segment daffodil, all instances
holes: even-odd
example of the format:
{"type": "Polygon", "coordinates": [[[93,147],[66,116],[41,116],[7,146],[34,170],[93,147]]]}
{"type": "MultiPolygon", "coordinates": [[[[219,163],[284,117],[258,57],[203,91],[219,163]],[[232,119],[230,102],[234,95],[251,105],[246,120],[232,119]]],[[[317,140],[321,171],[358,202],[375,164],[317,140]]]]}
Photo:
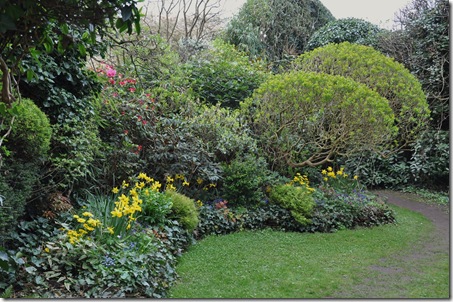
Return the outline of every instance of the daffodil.
{"type": "Polygon", "coordinates": [[[116,194],[120,191],[119,190],[117,187],[114,187],[112,190],[113,193],[116,194]]]}

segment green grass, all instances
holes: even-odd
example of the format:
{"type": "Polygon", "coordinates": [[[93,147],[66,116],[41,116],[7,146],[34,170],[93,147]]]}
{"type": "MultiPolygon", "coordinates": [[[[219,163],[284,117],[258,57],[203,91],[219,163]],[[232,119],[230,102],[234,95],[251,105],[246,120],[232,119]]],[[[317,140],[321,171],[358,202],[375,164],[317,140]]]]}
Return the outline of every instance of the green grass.
{"type": "Polygon", "coordinates": [[[170,291],[170,298],[297,298],[354,297],[363,298],[396,296],[392,298],[412,297],[437,298],[449,298],[449,260],[447,252],[439,254],[429,260],[417,260],[414,265],[406,264],[406,269],[410,268],[411,279],[405,280],[398,272],[378,279],[378,272],[370,269],[371,265],[399,265],[397,258],[391,258],[395,255],[403,254],[427,240],[434,228],[431,222],[418,213],[399,208],[393,207],[397,214],[399,225],[387,225],[368,229],[346,230],[331,234],[286,233],[267,230],[255,232],[243,232],[222,236],[210,236],[192,247],[181,258],[177,270],[181,278],[170,291]],[[383,282],[392,286],[382,292],[382,285],[376,282],[383,282]]]}

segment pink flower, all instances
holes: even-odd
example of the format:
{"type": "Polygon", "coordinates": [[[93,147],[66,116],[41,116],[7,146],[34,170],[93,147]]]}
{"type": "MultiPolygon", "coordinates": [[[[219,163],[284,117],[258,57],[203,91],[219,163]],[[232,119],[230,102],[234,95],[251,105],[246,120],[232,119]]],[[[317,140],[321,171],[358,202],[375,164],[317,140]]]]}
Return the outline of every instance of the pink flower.
{"type": "Polygon", "coordinates": [[[131,92],[135,92],[136,90],[136,88],[132,87],[130,87],[129,90],[131,92]]]}
{"type": "Polygon", "coordinates": [[[106,73],[107,77],[110,77],[111,78],[115,76],[116,74],[116,70],[115,70],[111,68],[110,68],[108,69],[107,69],[106,73]]]}
{"type": "Polygon", "coordinates": [[[121,86],[123,86],[127,83],[124,81],[120,81],[119,84],[121,86]]]}

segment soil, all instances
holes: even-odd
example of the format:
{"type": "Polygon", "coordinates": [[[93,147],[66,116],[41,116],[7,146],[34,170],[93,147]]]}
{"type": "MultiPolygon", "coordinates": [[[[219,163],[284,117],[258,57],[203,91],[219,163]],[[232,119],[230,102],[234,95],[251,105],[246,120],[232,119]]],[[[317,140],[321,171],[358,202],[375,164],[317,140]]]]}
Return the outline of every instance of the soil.
{"type": "Polygon", "coordinates": [[[375,193],[387,199],[388,203],[420,213],[432,221],[435,228],[434,232],[429,237],[414,245],[410,250],[403,254],[380,260],[379,264],[368,268],[369,277],[363,279],[360,284],[347,292],[340,292],[335,295],[336,298],[358,297],[370,299],[373,298],[407,298],[408,294],[405,290],[404,285],[411,282],[412,278],[416,278],[422,274],[418,268],[418,263],[431,263],[432,259],[441,253],[447,252],[450,257],[450,223],[449,206],[443,206],[423,203],[419,201],[415,194],[410,194],[391,191],[376,191],[375,193]],[[389,297],[390,293],[397,296],[389,297]]]}

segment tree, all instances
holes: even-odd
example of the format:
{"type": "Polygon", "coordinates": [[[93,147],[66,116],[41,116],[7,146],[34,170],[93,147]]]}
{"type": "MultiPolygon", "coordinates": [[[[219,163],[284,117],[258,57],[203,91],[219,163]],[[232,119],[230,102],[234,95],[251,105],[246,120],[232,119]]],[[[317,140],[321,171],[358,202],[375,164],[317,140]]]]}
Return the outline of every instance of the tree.
{"type": "Polygon", "coordinates": [[[377,26],[365,20],[354,18],[347,18],[330,22],[318,30],[312,35],[305,48],[306,51],[310,51],[318,47],[324,46],[330,43],[336,43],[347,42],[371,46],[375,46],[377,42],[377,35],[383,31],[377,26]]]}
{"type": "Polygon", "coordinates": [[[364,85],[341,76],[337,76],[320,73],[310,73],[298,71],[273,76],[256,90],[251,97],[244,102],[242,109],[249,112],[251,127],[259,142],[260,146],[274,166],[281,167],[297,167],[322,165],[333,160],[335,156],[340,155],[347,156],[363,150],[375,150],[380,148],[382,144],[394,138],[397,130],[394,124],[394,116],[387,100],[364,85]]]}
{"type": "MultiPolygon", "coordinates": [[[[48,52],[55,48],[61,53],[68,47],[73,47],[79,50],[83,55],[86,51],[86,44],[96,44],[97,35],[102,38],[109,21],[111,26],[115,25],[119,30],[132,32],[134,24],[136,31],[140,30],[140,17],[136,0],[97,1],[93,0],[45,0],[41,1],[29,0],[5,0],[0,3],[0,69],[2,73],[2,101],[10,107],[14,99],[12,91],[13,76],[23,73],[20,64],[21,60],[26,54],[30,54],[38,63],[40,53],[36,48],[42,44],[48,52]],[[83,29],[84,33],[80,38],[71,35],[70,26],[83,29]],[[56,34],[56,40],[52,39],[52,34],[56,34]],[[120,10],[122,16],[117,16],[120,10]]],[[[31,78],[34,74],[28,70],[27,76],[31,78]]]]}
{"type": "Polygon", "coordinates": [[[304,47],[313,33],[318,29],[334,19],[329,10],[318,0],[248,0],[241,9],[236,17],[232,19],[227,28],[225,34],[225,39],[230,43],[249,53],[251,56],[267,58],[272,61],[276,61],[281,59],[288,55],[297,55],[303,52],[304,47]]]}
{"type": "Polygon", "coordinates": [[[366,85],[388,100],[395,116],[395,124],[398,128],[398,144],[401,148],[406,147],[415,140],[422,130],[426,128],[430,113],[425,95],[418,80],[403,65],[384,55],[371,47],[345,42],[340,44],[330,44],[299,56],[293,63],[293,69],[309,72],[309,71],[344,76],[366,85]]]}
{"type": "Polygon", "coordinates": [[[440,129],[449,130],[449,125],[450,73],[449,64],[450,56],[449,23],[449,2],[446,0],[414,0],[399,12],[396,21],[400,26],[399,30],[390,33],[382,38],[380,42],[380,50],[388,54],[403,64],[419,79],[426,94],[432,113],[432,120],[431,124],[434,129],[440,129]]]}

